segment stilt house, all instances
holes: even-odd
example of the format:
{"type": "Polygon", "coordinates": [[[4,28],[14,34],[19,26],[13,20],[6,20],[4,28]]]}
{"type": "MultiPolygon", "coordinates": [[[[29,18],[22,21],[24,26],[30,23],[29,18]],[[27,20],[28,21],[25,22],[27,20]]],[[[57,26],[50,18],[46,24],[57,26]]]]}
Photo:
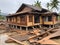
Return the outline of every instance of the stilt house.
{"type": "Polygon", "coordinates": [[[41,27],[42,25],[46,25],[53,26],[58,23],[58,14],[54,12],[50,12],[49,10],[42,8],[41,8],[34,6],[26,4],[22,4],[20,8],[18,9],[16,13],[13,14],[9,14],[8,16],[6,16],[9,27],[13,28],[17,28],[21,30],[24,26],[27,31],[28,27],[32,27],[37,26],[41,27]]]}

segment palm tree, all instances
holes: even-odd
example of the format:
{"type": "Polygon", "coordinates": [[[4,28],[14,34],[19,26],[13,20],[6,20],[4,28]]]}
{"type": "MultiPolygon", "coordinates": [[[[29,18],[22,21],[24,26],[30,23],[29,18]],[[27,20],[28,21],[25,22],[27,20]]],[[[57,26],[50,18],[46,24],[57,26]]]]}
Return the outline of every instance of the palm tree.
{"type": "Polygon", "coordinates": [[[48,2],[47,5],[48,11],[49,9],[50,4],[48,2]]]}
{"type": "Polygon", "coordinates": [[[34,7],[35,6],[36,6],[40,8],[42,8],[41,4],[42,3],[38,1],[40,0],[35,1],[34,7]]]}
{"type": "Polygon", "coordinates": [[[56,9],[58,10],[58,7],[60,2],[57,0],[51,0],[51,3],[47,3],[47,7],[49,7],[50,5],[51,9],[51,10],[55,8],[56,9]]]}
{"type": "Polygon", "coordinates": [[[51,3],[51,9],[55,8],[58,9],[58,6],[60,2],[57,0],[53,0],[51,3]]]}

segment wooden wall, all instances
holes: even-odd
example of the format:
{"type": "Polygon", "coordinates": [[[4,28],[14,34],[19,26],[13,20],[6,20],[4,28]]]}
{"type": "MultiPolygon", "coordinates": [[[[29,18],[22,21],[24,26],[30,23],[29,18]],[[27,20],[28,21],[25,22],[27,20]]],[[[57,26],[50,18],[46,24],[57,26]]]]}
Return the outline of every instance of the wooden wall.
{"type": "Polygon", "coordinates": [[[26,27],[27,23],[27,17],[28,16],[24,15],[23,19],[21,15],[20,20],[20,25],[25,25],[26,27]]]}
{"type": "Polygon", "coordinates": [[[27,16],[24,16],[22,19],[21,16],[17,16],[15,17],[16,16],[7,18],[7,22],[15,24],[23,25],[27,25],[27,16]],[[22,20],[23,20],[23,21],[22,22],[22,20]]]}
{"type": "Polygon", "coordinates": [[[42,16],[40,16],[40,24],[43,24],[42,16]]]}
{"type": "Polygon", "coordinates": [[[34,23],[34,15],[27,15],[27,26],[39,25],[42,24],[42,17],[40,15],[40,23],[34,23]],[[31,20],[30,22],[29,16],[31,16],[31,20]]]}
{"type": "Polygon", "coordinates": [[[17,23],[21,24],[20,23],[20,16],[17,16],[17,23]]]}
{"type": "Polygon", "coordinates": [[[27,26],[32,26],[33,24],[33,15],[27,15],[27,26]],[[30,18],[30,16],[31,16],[31,17],[30,18]]]}
{"type": "MultiPolygon", "coordinates": [[[[7,18],[7,21],[14,24],[14,23],[17,24],[25,26],[31,26],[35,25],[34,20],[34,15],[30,14],[28,15],[24,15],[18,16],[14,17],[16,16],[7,18]]],[[[40,18],[40,23],[37,24],[36,22],[36,26],[37,25],[45,23],[43,24],[48,25],[52,25],[57,23],[56,18],[56,16],[54,14],[52,17],[52,21],[45,22],[42,17],[41,15],[40,18]]]]}
{"type": "Polygon", "coordinates": [[[54,15],[52,15],[52,21],[49,21],[45,22],[44,20],[44,25],[53,25],[58,23],[57,19],[56,21],[56,16],[54,15]]]}
{"type": "Polygon", "coordinates": [[[58,23],[58,21],[56,19],[57,16],[53,15],[52,18],[53,25],[54,24],[58,23]]]}

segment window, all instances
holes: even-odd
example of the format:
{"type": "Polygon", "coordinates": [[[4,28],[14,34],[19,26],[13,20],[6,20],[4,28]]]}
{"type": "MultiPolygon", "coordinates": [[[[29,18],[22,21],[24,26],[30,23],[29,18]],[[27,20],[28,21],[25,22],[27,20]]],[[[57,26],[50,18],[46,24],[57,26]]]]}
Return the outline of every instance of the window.
{"type": "Polygon", "coordinates": [[[32,17],[33,16],[29,15],[29,22],[32,22],[32,17]]]}
{"type": "Polygon", "coordinates": [[[52,16],[48,16],[48,21],[52,21],[52,16]]]}
{"type": "Polygon", "coordinates": [[[52,16],[46,16],[45,18],[44,16],[44,21],[48,22],[46,21],[52,21],[52,16]]]}
{"type": "Polygon", "coordinates": [[[25,20],[25,15],[21,15],[23,16],[20,16],[22,22],[26,21],[25,20]]]}

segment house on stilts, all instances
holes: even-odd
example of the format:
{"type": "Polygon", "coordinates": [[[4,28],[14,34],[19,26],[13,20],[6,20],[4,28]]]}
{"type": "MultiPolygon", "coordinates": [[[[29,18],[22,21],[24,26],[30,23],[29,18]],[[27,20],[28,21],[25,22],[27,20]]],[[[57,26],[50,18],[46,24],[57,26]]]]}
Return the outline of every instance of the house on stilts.
{"type": "Polygon", "coordinates": [[[6,16],[7,22],[9,26],[9,27],[18,29],[22,30],[24,27],[27,31],[29,28],[35,28],[37,26],[41,27],[47,25],[45,26],[54,27],[58,22],[58,14],[54,12],[50,12],[49,10],[42,8],[41,8],[34,6],[26,4],[22,4],[20,8],[15,12],[17,13],[12,14],[8,14],[10,15],[6,16]]]}

